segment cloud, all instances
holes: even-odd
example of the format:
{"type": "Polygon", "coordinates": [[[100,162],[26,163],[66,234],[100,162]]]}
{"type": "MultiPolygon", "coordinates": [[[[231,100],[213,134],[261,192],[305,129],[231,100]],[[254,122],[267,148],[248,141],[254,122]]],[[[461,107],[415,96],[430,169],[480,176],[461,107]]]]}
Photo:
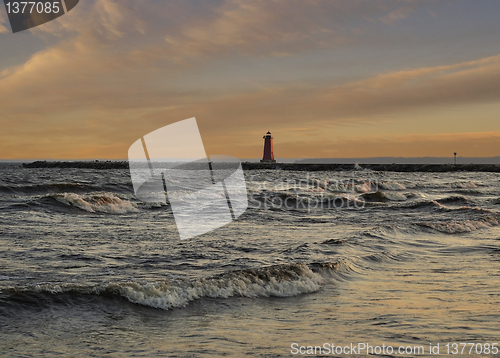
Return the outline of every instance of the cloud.
{"type": "Polygon", "coordinates": [[[467,62],[389,72],[339,84],[338,80],[326,78],[292,81],[233,89],[193,88],[184,87],[186,75],[203,74],[204,66],[224,59],[261,58],[285,55],[289,57],[333,47],[356,37],[359,23],[366,23],[365,16],[378,18],[401,8],[401,2],[396,0],[368,1],[229,0],[191,5],[189,1],[116,0],[80,1],[76,8],[61,18],[30,30],[33,35],[47,41],[47,48],[36,53],[26,62],[3,70],[0,74],[0,116],[4,130],[0,135],[3,157],[33,156],[102,157],[124,157],[129,144],[142,135],[167,124],[193,116],[197,117],[207,145],[224,153],[220,143],[237,148],[242,145],[250,148],[250,142],[240,138],[259,132],[270,124],[284,131],[288,128],[304,128],[291,136],[304,136],[304,142],[317,149],[320,143],[311,144],[312,128],[325,128],[333,134],[335,125],[356,122],[377,122],[386,115],[400,115],[435,106],[449,106],[497,101],[500,94],[500,55],[467,62]]]}
{"type": "Polygon", "coordinates": [[[275,0],[269,1],[234,0],[226,2],[216,9],[208,18],[189,23],[179,33],[172,36],[166,36],[167,43],[173,46],[179,53],[191,56],[239,51],[244,54],[267,55],[277,53],[288,53],[292,47],[294,52],[298,50],[313,47],[334,45],[337,41],[341,41],[341,35],[335,35],[334,16],[327,23],[325,14],[321,14],[322,10],[334,15],[331,11],[331,6],[325,6],[325,2],[311,1],[307,3],[296,1],[275,0]],[[304,16],[304,12],[310,12],[314,16],[304,16]]]}
{"type": "Polygon", "coordinates": [[[451,158],[454,152],[458,152],[458,156],[469,157],[485,157],[498,155],[498,144],[500,140],[500,132],[458,133],[401,135],[391,136],[376,135],[345,139],[339,138],[332,140],[321,140],[313,146],[308,141],[279,142],[275,141],[275,154],[279,157],[281,152],[283,157],[297,158],[306,157],[328,158],[343,157],[351,158],[374,157],[416,157],[432,157],[447,156],[451,158]]]}
{"type": "Polygon", "coordinates": [[[377,17],[398,18],[424,1],[403,1],[407,5],[400,7],[401,0],[358,0],[354,1],[334,0],[271,0],[267,1],[253,0],[226,0],[215,2],[197,2],[195,6],[184,0],[161,1],[141,0],[102,0],[83,2],[69,14],[57,20],[31,30],[35,34],[50,34],[60,36],[73,33],[79,34],[77,41],[88,44],[109,44],[112,40],[114,46],[122,46],[155,61],[168,56],[178,60],[186,57],[243,55],[266,56],[301,53],[310,49],[329,48],[350,41],[350,37],[360,33],[358,26],[352,26],[353,23],[365,22],[365,18],[377,17]]]}
{"type": "Polygon", "coordinates": [[[497,101],[500,91],[500,55],[482,59],[445,66],[427,67],[378,75],[374,77],[332,88],[324,97],[329,98],[342,115],[350,114],[357,115],[372,113],[384,113],[422,108],[430,106],[453,105],[497,101]],[[356,108],[353,108],[352,104],[356,102],[356,108]]]}
{"type": "MultiPolygon", "coordinates": [[[[137,69],[120,78],[120,56],[108,55],[103,64],[97,65],[93,54],[75,48],[76,57],[69,57],[67,49],[51,50],[39,54],[26,63],[22,69],[0,81],[0,97],[4,102],[2,106],[2,122],[10,129],[2,134],[14,139],[18,144],[30,148],[35,153],[40,153],[40,137],[52,137],[51,148],[63,146],[62,138],[74,138],[67,143],[75,149],[64,151],[74,157],[84,152],[97,158],[100,151],[113,151],[117,157],[125,156],[127,145],[139,136],[172,122],[193,116],[197,117],[205,142],[211,153],[225,153],[220,143],[236,149],[241,144],[251,146],[251,134],[258,128],[267,130],[269,125],[285,134],[289,128],[317,128],[326,133],[335,133],[335,124],[371,122],[376,123],[387,116],[406,118],[408,114],[435,107],[451,107],[469,104],[498,102],[500,94],[500,56],[496,56],[444,66],[428,67],[392,72],[344,84],[328,87],[310,84],[291,83],[284,87],[276,87],[211,96],[203,91],[184,91],[161,87],[155,83],[155,70],[151,73],[137,69]]],[[[297,141],[297,149],[302,141],[319,150],[320,145],[313,130],[286,134],[297,141]]],[[[290,148],[290,156],[296,156],[290,148]]]]}
{"type": "Polygon", "coordinates": [[[82,2],[74,10],[57,20],[29,30],[34,34],[41,37],[54,36],[62,38],[57,43],[33,55],[26,63],[3,70],[0,80],[0,90],[9,100],[10,105],[3,109],[20,114],[35,108],[37,113],[62,110],[70,106],[120,108],[138,107],[147,103],[156,106],[155,99],[168,97],[170,101],[165,106],[180,105],[173,98],[192,96],[180,93],[172,86],[158,84],[158,79],[163,78],[169,81],[180,76],[195,65],[206,61],[206,56],[227,56],[235,52],[257,55],[290,55],[307,47],[321,46],[338,40],[332,28],[330,14],[335,18],[353,16],[360,8],[340,1],[325,2],[316,0],[308,2],[277,0],[267,2],[234,0],[222,1],[219,6],[188,6],[185,1],[155,2],[144,0],[101,0],[82,2]],[[31,98],[29,107],[23,104],[25,98],[31,98]]]}
{"type": "Polygon", "coordinates": [[[380,19],[383,22],[389,25],[393,25],[399,21],[400,20],[404,19],[410,15],[414,10],[414,6],[405,6],[398,9],[392,11],[380,19]]]}
{"type": "Polygon", "coordinates": [[[465,104],[496,103],[500,97],[500,55],[487,58],[445,66],[427,67],[387,73],[357,81],[331,87],[295,84],[282,88],[278,87],[247,93],[238,93],[215,100],[197,103],[200,113],[211,118],[210,122],[215,131],[224,127],[225,118],[236,117],[240,119],[239,128],[246,129],[251,127],[262,126],[272,122],[274,126],[287,127],[302,126],[305,121],[310,125],[321,127],[327,124],[338,124],[355,121],[369,121],[373,117],[382,118],[386,115],[399,115],[405,118],[410,113],[431,108],[460,106],[465,104]]]}
{"type": "Polygon", "coordinates": [[[0,11],[0,34],[5,34],[10,33],[10,29],[5,26],[6,25],[8,21],[7,16],[7,14],[2,11],[0,11]]]}

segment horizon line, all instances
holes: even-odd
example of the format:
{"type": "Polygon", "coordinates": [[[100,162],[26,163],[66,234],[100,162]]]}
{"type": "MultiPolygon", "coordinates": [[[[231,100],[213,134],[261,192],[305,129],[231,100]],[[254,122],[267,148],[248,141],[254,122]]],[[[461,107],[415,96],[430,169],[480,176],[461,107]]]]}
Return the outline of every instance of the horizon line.
{"type": "MultiPolygon", "coordinates": [[[[413,156],[409,157],[399,156],[381,156],[359,157],[275,157],[276,160],[331,160],[335,159],[342,160],[354,160],[359,159],[363,160],[370,159],[438,159],[454,159],[453,155],[449,156],[413,156]]],[[[29,159],[25,158],[5,159],[0,158],[0,162],[23,162],[46,161],[130,161],[126,158],[117,159],[105,158],[36,158],[29,159]]],[[[500,155],[494,156],[478,156],[470,157],[457,155],[457,159],[461,158],[464,159],[500,159],[500,155]]],[[[242,161],[247,160],[261,160],[261,157],[249,157],[245,158],[237,158],[242,161]]]]}

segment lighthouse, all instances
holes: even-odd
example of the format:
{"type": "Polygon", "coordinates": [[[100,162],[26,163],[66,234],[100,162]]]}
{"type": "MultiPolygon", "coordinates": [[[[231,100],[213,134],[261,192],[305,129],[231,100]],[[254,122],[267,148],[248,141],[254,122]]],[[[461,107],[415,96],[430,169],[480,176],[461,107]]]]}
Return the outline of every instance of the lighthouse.
{"type": "Polygon", "coordinates": [[[263,159],[259,162],[264,163],[274,163],[277,161],[274,159],[273,146],[273,138],[270,133],[269,130],[263,138],[265,140],[264,144],[264,148],[263,159]]]}

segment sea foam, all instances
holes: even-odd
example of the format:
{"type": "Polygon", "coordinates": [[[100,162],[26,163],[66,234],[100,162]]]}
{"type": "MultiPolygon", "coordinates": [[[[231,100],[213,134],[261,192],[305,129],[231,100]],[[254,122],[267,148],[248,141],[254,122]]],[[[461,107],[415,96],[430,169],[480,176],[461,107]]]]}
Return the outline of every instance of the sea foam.
{"type": "Polygon", "coordinates": [[[67,205],[76,207],[82,210],[93,213],[96,212],[117,214],[121,214],[131,212],[137,212],[138,210],[134,204],[127,200],[123,200],[111,193],[101,192],[99,193],[94,193],[83,195],[72,193],[51,194],[50,196],[59,202],[67,205]]]}

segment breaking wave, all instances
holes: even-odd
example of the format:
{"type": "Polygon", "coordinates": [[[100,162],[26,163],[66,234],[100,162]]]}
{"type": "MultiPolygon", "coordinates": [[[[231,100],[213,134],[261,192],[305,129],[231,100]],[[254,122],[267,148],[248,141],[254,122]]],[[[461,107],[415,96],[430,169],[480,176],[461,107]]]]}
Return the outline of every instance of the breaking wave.
{"type": "Polygon", "coordinates": [[[24,288],[11,288],[3,291],[2,295],[7,294],[11,296],[49,294],[58,296],[67,294],[81,296],[79,295],[119,296],[125,298],[132,303],[165,310],[184,307],[193,301],[205,298],[226,299],[232,297],[246,297],[250,298],[265,297],[289,297],[319,291],[323,285],[334,281],[336,273],[345,263],[315,263],[307,265],[302,263],[286,264],[254,269],[239,270],[205,278],[167,280],[163,282],[140,283],[136,282],[123,282],[92,286],[64,285],[47,284],[24,288]]]}
{"type": "Polygon", "coordinates": [[[186,306],[190,302],[202,298],[221,298],[226,299],[230,297],[288,297],[318,291],[328,279],[328,270],[337,268],[338,264],[334,264],[323,266],[323,272],[318,271],[314,272],[310,267],[304,264],[288,264],[259,269],[236,271],[204,279],[199,279],[192,281],[143,284],[132,283],[124,284],[110,288],[118,292],[132,302],[156,308],[167,309],[186,306]]]}
{"type": "Polygon", "coordinates": [[[71,193],[52,194],[42,197],[42,199],[54,200],[68,207],[73,207],[92,213],[101,213],[120,214],[139,211],[136,205],[128,200],[122,199],[111,193],[102,192],[98,193],[94,193],[82,195],[71,193]]]}

